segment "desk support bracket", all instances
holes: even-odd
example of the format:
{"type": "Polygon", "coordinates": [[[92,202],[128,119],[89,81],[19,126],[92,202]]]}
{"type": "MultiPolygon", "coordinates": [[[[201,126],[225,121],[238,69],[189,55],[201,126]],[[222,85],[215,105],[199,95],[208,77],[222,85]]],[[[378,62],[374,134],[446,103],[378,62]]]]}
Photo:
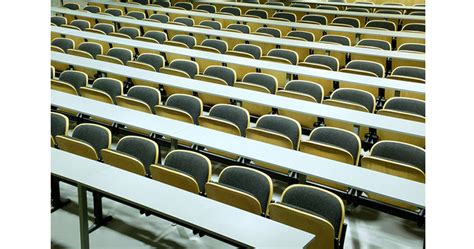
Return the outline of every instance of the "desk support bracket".
{"type": "Polygon", "coordinates": [[[90,228],[89,226],[88,232],[91,233],[102,226],[106,225],[106,223],[112,219],[112,216],[108,216],[104,217],[102,207],[102,196],[100,193],[93,191],[93,201],[94,219],[94,223],[90,228]]]}

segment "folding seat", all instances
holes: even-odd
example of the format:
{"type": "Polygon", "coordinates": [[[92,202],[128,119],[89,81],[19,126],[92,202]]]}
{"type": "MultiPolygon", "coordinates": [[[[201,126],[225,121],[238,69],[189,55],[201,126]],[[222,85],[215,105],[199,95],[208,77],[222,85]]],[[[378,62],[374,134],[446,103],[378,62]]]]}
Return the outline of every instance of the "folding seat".
{"type": "MultiPolygon", "coordinates": [[[[108,35],[116,36],[122,38],[134,39],[139,36],[141,34],[139,29],[134,27],[123,27],[119,29],[118,32],[113,32],[108,35]]],[[[127,48],[129,48],[128,46],[127,48]]]]}
{"type": "Polygon", "coordinates": [[[263,34],[267,34],[271,36],[272,37],[280,38],[282,35],[280,30],[276,28],[262,27],[260,28],[258,28],[255,33],[257,34],[259,33],[263,34]]]}
{"type": "MultiPolygon", "coordinates": [[[[225,54],[226,53],[228,49],[228,45],[226,41],[215,39],[205,39],[201,44],[194,47],[195,49],[205,47],[210,48],[215,52],[217,52],[221,54],[225,54]]],[[[204,50],[207,51],[211,51],[208,49],[204,50]]]]}
{"type": "Polygon", "coordinates": [[[260,4],[260,1],[258,0],[243,0],[240,2],[247,3],[260,4]]]}
{"type": "MultiPolygon", "coordinates": [[[[380,14],[387,14],[398,15],[402,15],[402,11],[400,10],[396,10],[385,9],[381,10],[376,10],[375,13],[380,14]]],[[[396,21],[392,19],[391,21],[396,21]]],[[[397,23],[399,22],[394,22],[397,23]]]]}
{"type": "Polygon", "coordinates": [[[255,17],[265,19],[269,18],[268,17],[268,12],[266,10],[256,9],[250,9],[245,12],[245,16],[255,17]]]}
{"type": "Polygon", "coordinates": [[[117,105],[128,108],[148,113],[154,113],[154,107],[160,104],[161,100],[161,94],[157,88],[148,86],[137,85],[131,87],[127,93],[127,95],[120,95],[116,97],[117,105]]]}
{"type": "Polygon", "coordinates": [[[212,165],[209,159],[203,155],[193,151],[181,150],[174,150],[169,152],[165,158],[163,165],[153,165],[150,167],[152,178],[159,181],[190,192],[203,195],[206,193],[205,188],[210,179],[212,172],[212,165]]]}
{"type": "MultiPolygon", "coordinates": [[[[241,88],[270,94],[274,94],[278,88],[278,82],[276,77],[272,75],[264,73],[258,73],[255,72],[246,74],[243,78],[241,82],[237,82],[234,87],[241,88]]],[[[240,105],[247,110],[251,115],[256,116],[261,116],[266,114],[270,114],[272,111],[272,107],[270,106],[261,105],[244,101],[240,105]]]]}
{"type": "MultiPolygon", "coordinates": [[[[319,42],[327,43],[337,45],[351,46],[351,41],[348,37],[344,36],[336,35],[326,35],[322,37],[321,38],[319,42]]],[[[346,60],[347,54],[344,52],[327,51],[323,51],[315,50],[315,54],[327,54],[334,57],[338,59],[340,66],[344,66],[346,64],[346,60]]]]}
{"type": "MultiPolygon", "coordinates": [[[[165,61],[164,57],[158,54],[152,53],[143,53],[134,61],[128,61],[126,65],[132,67],[136,68],[155,72],[159,72],[161,68],[165,66],[165,61]]],[[[141,79],[132,78],[133,85],[143,85],[157,87],[156,83],[141,79]]]]}
{"type": "Polygon", "coordinates": [[[116,17],[122,16],[123,15],[123,11],[120,9],[113,8],[109,8],[105,10],[104,13],[106,13],[116,17]]]}
{"type": "Polygon", "coordinates": [[[173,23],[180,23],[186,26],[192,27],[193,25],[194,27],[194,20],[190,18],[184,17],[178,17],[173,20],[173,23]]]}
{"type": "Polygon", "coordinates": [[[203,109],[203,105],[202,101],[198,98],[194,96],[186,94],[174,94],[169,96],[164,105],[155,105],[155,112],[158,116],[162,116],[168,118],[175,119],[180,121],[198,125],[198,117],[202,115],[203,109]]]}
{"type": "Polygon", "coordinates": [[[273,14],[272,18],[279,18],[275,20],[284,19],[285,21],[296,22],[297,18],[295,14],[290,12],[275,12],[277,13],[273,14]]]}
{"type": "Polygon", "coordinates": [[[60,135],[56,135],[56,140],[58,147],[62,150],[84,157],[94,160],[100,160],[101,156],[100,151],[103,149],[110,148],[112,140],[112,135],[109,129],[103,126],[96,124],[88,123],[84,123],[76,126],[72,132],[72,136],[60,135]]]}
{"type": "Polygon", "coordinates": [[[404,25],[401,31],[417,32],[421,32],[424,33],[425,31],[425,24],[423,23],[410,23],[405,25],[404,25]]]}
{"type": "Polygon", "coordinates": [[[96,57],[97,60],[113,63],[117,64],[124,65],[128,62],[127,61],[133,60],[133,52],[128,49],[124,48],[115,48],[116,47],[109,49],[109,50],[106,55],[102,55],[98,54],[96,57]]]}
{"type": "Polygon", "coordinates": [[[319,248],[332,249],[343,248],[344,244],[346,228],[348,225],[344,224],[345,212],[345,208],[343,202],[340,197],[326,190],[313,186],[299,184],[295,184],[286,188],[282,194],[280,202],[271,203],[269,206],[269,217],[273,220],[296,228],[312,234],[316,235],[315,239],[308,245],[308,248],[319,248]]]}
{"type": "Polygon", "coordinates": [[[85,6],[83,10],[93,13],[99,13],[101,12],[101,8],[98,6],[85,6]]]}
{"type": "Polygon", "coordinates": [[[160,153],[158,144],[152,140],[142,137],[129,135],[122,138],[118,141],[116,149],[114,150],[107,148],[101,150],[101,152],[104,163],[108,164],[129,172],[144,176],[146,175],[150,175],[150,165],[158,163],[159,153],[160,153]]]}
{"type": "Polygon", "coordinates": [[[186,35],[175,35],[170,41],[166,41],[165,44],[170,45],[178,46],[181,47],[188,48],[192,49],[197,43],[196,38],[192,36],[186,35]]]}
{"type": "Polygon", "coordinates": [[[284,6],[286,5],[282,2],[270,2],[268,1],[263,4],[265,5],[271,5],[280,6],[284,6]]]}
{"type": "Polygon", "coordinates": [[[59,26],[66,25],[67,23],[67,19],[65,17],[61,16],[51,16],[51,23],[53,23],[57,26],[59,26]]]}
{"type": "Polygon", "coordinates": [[[327,25],[328,21],[326,17],[322,15],[312,14],[306,14],[308,15],[304,15],[301,19],[300,22],[305,23],[319,24],[323,25],[327,25]]]}
{"type": "Polygon", "coordinates": [[[154,14],[150,16],[149,19],[145,19],[148,20],[155,20],[161,23],[168,23],[169,21],[169,16],[168,16],[164,14],[154,14]]]}
{"type": "MultiPolygon", "coordinates": [[[[294,51],[286,49],[271,49],[266,56],[262,56],[262,60],[272,61],[275,62],[293,65],[295,65],[299,62],[299,58],[298,54],[294,51]]],[[[278,81],[278,87],[283,88],[288,80],[291,80],[291,75],[285,72],[269,69],[261,69],[261,72],[270,74],[276,77],[278,81]]]]}
{"type": "Polygon", "coordinates": [[[425,44],[417,43],[407,43],[403,44],[398,47],[398,51],[407,52],[425,53],[425,44]]]}
{"type": "Polygon", "coordinates": [[[401,97],[394,97],[387,100],[384,105],[383,109],[379,110],[376,114],[382,115],[405,119],[418,122],[425,122],[425,101],[411,98],[401,97]]]}
{"type": "Polygon", "coordinates": [[[176,2],[174,6],[182,8],[186,10],[192,10],[193,8],[193,7],[192,3],[188,2],[176,2]]]}
{"type": "Polygon", "coordinates": [[[364,8],[353,7],[349,7],[345,9],[345,11],[354,12],[370,13],[370,11],[368,9],[364,8]]]}
{"type": "Polygon", "coordinates": [[[56,137],[57,135],[61,135],[66,136],[69,129],[69,120],[67,116],[56,112],[51,112],[51,147],[55,147],[57,146],[56,141],[56,137]]]}
{"type": "Polygon", "coordinates": [[[72,86],[78,92],[81,87],[86,87],[88,82],[88,76],[84,72],[75,70],[65,70],[59,75],[58,80],[58,81],[66,83],[72,86]]]}
{"type": "MultiPolygon", "coordinates": [[[[217,104],[210,108],[209,116],[199,116],[199,122],[200,126],[206,127],[212,129],[219,130],[219,131],[238,136],[243,136],[244,138],[246,134],[246,130],[250,125],[250,115],[248,111],[242,107],[228,104],[217,104]]],[[[239,156],[214,149],[210,148],[207,148],[207,151],[215,154],[236,160],[239,156]]]]}
{"type": "Polygon", "coordinates": [[[414,11],[412,12],[411,12],[407,15],[425,16],[426,14],[426,12],[424,11],[414,11]]]}
{"type": "Polygon", "coordinates": [[[290,7],[305,8],[310,8],[312,7],[308,4],[298,3],[293,3],[289,5],[291,6],[290,7]]]}
{"type": "Polygon", "coordinates": [[[209,27],[215,30],[218,30],[222,29],[222,25],[221,23],[216,21],[205,20],[201,22],[200,21],[199,26],[208,27],[209,27]]]}
{"type": "MultiPolygon", "coordinates": [[[[370,61],[360,60],[352,60],[347,64],[345,68],[341,69],[340,72],[376,77],[381,78],[385,78],[385,69],[383,65],[379,63],[370,61]]],[[[367,86],[344,81],[339,81],[339,88],[352,88],[364,90],[369,92],[375,96],[379,96],[379,88],[372,86],[367,86]]]]}
{"type": "MultiPolygon", "coordinates": [[[[374,49],[391,51],[392,50],[391,43],[384,40],[372,39],[361,39],[356,45],[356,47],[361,47],[374,49]]],[[[352,54],[351,55],[351,60],[363,60],[376,62],[381,64],[385,67],[387,67],[387,58],[378,56],[374,56],[363,54],[358,54],[354,53],[352,54]]]]}
{"type": "MultiPolygon", "coordinates": [[[[302,80],[292,80],[286,84],[284,90],[278,90],[277,95],[296,99],[318,103],[322,102],[324,91],[323,87],[319,84],[315,82],[308,81],[302,80]]],[[[283,109],[279,109],[278,112],[281,115],[289,117],[294,119],[299,122],[302,127],[306,128],[311,129],[317,124],[318,118],[314,116],[309,115],[283,109]]]]}
{"type": "MultiPolygon", "coordinates": [[[[56,79],[51,79],[51,89],[54,90],[70,94],[75,95],[79,95],[78,92],[75,87],[71,84],[67,82],[63,81],[55,80],[56,79]]],[[[76,112],[62,110],[62,112],[71,113],[77,114],[76,112]]]]}
{"type": "Polygon", "coordinates": [[[146,17],[145,13],[137,11],[131,11],[126,14],[127,17],[131,17],[138,20],[142,20],[146,18],[146,17]]]}
{"type": "Polygon", "coordinates": [[[103,48],[100,44],[93,42],[83,42],[76,48],[78,49],[70,49],[68,52],[69,54],[86,58],[93,59],[94,59],[99,55],[103,54],[103,48]]]}
{"type": "Polygon", "coordinates": [[[251,31],[251,29],[249,25],[241,24],[231,24],[227,26],[226,29],[235,30],[236,30],[243,33],[249,34],[251,31]]]}
{"type": "Polygon", "coordinates": [[[51,50],[57,52],[67,53],[69,49],[74,49],[75,45],[75,43],[72,39],[66,38],[55,38],[51,43],[51,50]]]}
{"type": "MultiPolygon", "coordinates": [[[[335,57],[326,55],[314,54],[309,56],[305,58],[304,62],[301,62],[297,65],[304,66],[319,69],[335,71],[339,71],[339,60],[335,57]]],[[[334,88],[334,83],[332,79],[315,78],[315,77],[303,75],[298,75],[298,79],[313,82],[317,82],[323,87],[324,91],[324,96],[329,96],[334,88]]]]}
{"type": "Polygon", "coordinates": [[[233,15],[236,16],[241,16],[241,14],[242,14],[240,9],[236,7],[224,7],[220,9],[220,12],[224,13],[228,13],[233,15]]]}
{"type": "Polygon", "coordinates": [[[414,67],[406,66],[401,66],[396,68],[392,71],[391,76],[403,77],[405,78],[401,78],[401,79],[406,80],[408,79],[404,77],[416,78],[423,81],[424,83],[425,79],[425,68],[414,67]]]}
{"type": "MultiPolygon", "coordinates": [[[[144,37],[137,37],[136,39],[138,40],[152,42],[163,44],[168,40],[167,35],[165,32],[159,31],[148,31],[142,36],[144,37]]],[[[145,50],[140,50],[140,47],[139,49],[139,53],[145,53],[145,50]]],[[[146,51],[147,53],[151,53],[151,51],[146,51]]]]}
{"type": "MultiPolygon", "coordinates": [[[[180,77],[188,78],[193,79],[195,75],[199,73],[199,66],[196,62],[189,60],[175,59],[170,63],[168,67],[164,67],[160,69],[160,73],[164,73],[180,77]]],[[[177,93],[182,93],[191,95],[194,93],[189,90],[185,90],[173,87],[167,86],[163,86],[167,96],[177,93]]]]}
{"type": "Polygon", "coordinates": [[[260,59],[260,58],[262,55],[262,50],[259,46],[251,44],[239,44],[235,46],[232,51],[234,52],[238,52],[247,54],[251,56],[252,58],[256,59],[260,59]]]}
{"type": "Polygon", "coordinates": [[[206,183],[206,192],[208,197],[212,199],[258,215],[265,216],[267,213],[267,208],[272,198],[273,190],[273,184],[271,178],[267,175],[257,170],[240,166],[229,166],[220,172],[218,183],[210,182],[206,183]]]}
{"type": "MultiPolygon", "coordinates": [[[[233,50],[229,50],[226,54],[247,58],[254,59],[260,59],[260,58],[262,54],[262,50],[259,46],[251,44],[236,44],[238,45],[234,46],[233,50]]],[[[230,63],[227,63],[227,66],[232,68],[236,71],[237,75],[237,80],[241,80],[247,73],[256,72],[256,66],[254,65],[242,65],[230,63]]]]}
{"type": "Polygon", "coordinates": [[[331,25],[341,26],[345,27],[349,27],[360,28],[360,22],[357,18],[347,17],[337,17],[332,20],[331,25]]]}
{"type": "MultiPolygon", "coordinates": [[[[111,33],[115,32],[115,28],[114,25],[106,23],[96,23],[98,24],[94,25],[93,29],[101,31],[102,33],[107,35],[111,33]]],[[[90,29],[87,29],[87,31],[90,31],[90,29]]]]}
{"type": "MultiPolygon", "coordinates": [[[[236,72],[232,68],[221,66],[208,66],[203,73],[195,76],[194,79],[198,80],[205,81],[221,85],[234,86],[236,79],[236,72]]],[[[210,94],[203,93],[199,93],[198,96],[202,100],[204,105],[212,106],[216,104],[226,104],[230,103],[230,98],[221,97],[210,94]]]]}
{"type": "MultiPolygon", "coordinates": [[[[418,182],[425,183],[425,151],[423,148],[406,143],[386,140],[377,142],[371,149],[369,155],[365,156],[361,159],[361,166],[364,168],[377,171],[383,173],[388,174],[418,182]]],[[[414,211],[416,211],[417,207],[375,194],[371,193],[367,193],[369,198],[398,207],[414,211]]]]}
{"type": "MultiPolygon", "coordinates": [[[[404,39],[399,37],[397,40],[397,44],[402,44],[398,46],[398,51],[400,52],[404,52],[420,54],[424,54],[425,52],[425,44],[423,43],[414,43],[409,41],[404,43],[404,39]]],[[[417,61],[401,59],[396,58],[392,58],[392,68],[395,68],[401,66],[408,66],[425,68],[425,61],[417,61]]]]}
{"type": "MultiPolygon", "coordinates": [[[[398,66],[392,71],[391,75],[386,77],[390,79],[406,81],[418,83],[425,84],[425,68],[416,67],[408,66],[398,66]]],[[[401,91],[397,95],[394,90],[390,89],[385,91],[385,99],[389,99],[395,96],[414,98],[421,100],[425,100],[425,95],[423,94],[409,92],[401,91]]]]}
{"type": "MultiPolygon", "coordinates": [[[[271,144],[289,149],[298,150],[302,131],[299,123],[294,119],[284,116],[267,114],[259,118],[256,123],[256,127],[251,127],[247,128],[246,135],[247,138],[271,144]]],[[[258,166],[285,174],[288,174],[289,171],[273,165],[255,160],[254,163],[258,166]]]]}
{"type": "Polygon", "coordinates": [[[78,10],[80,9],[80,5],[76,3],[66,3],[62,6],[65,8],[67,8],[71,10],[78,10]]]}
{"type": "Polygon", "coordinates": [[[417,7],[426,7],[426,5],[424,4],[415,4],[412,6],[417,7]]]}
{"type": "Polygon", "coordinates": [[[71,21],[69,25],[74,26],[78,28],[82,31],[86,30],[86,29],[91,27],[91,26],[90,22],[85,20],[80,20],[79,19],[71,21]]]}
{"type": "Polygon", "coordinates": [[[290,31],[285,38],[290,38],[292,39],[297,38],[295,39],[306,41],[313,42],[315,41],[315,37],[314,34],[311,33],[306,31],[290,31]]]}
{"type": "Polygon", "coordinates": [[[196,8],[197,10],[201,10],[205,11],[209,13],[216,13],[217,11],[215,6],[214,5],[206,4],[199,4],[196,8]]]}
{"type": "Polygon", "coordinates": [[[151,1],[149,0],[134,0],[129,2],[141,4],[142,5],[146,5],[150,4],[151,1]]]}
{"type": "Polygon", "coordinates": [[[118,96],[123,95],[123,83],[117,79],[104,77],[95,80],[92,85],[92,87],[81,87],[80,90],[81,95],[84,97],[96,100],[102,102],[106,103],[115,104],[115,98],[118,96]]]}
{"type": "Polygon", "coordinates": [[[316,9],[327,10],[338,11],[339,9],[335,6],[319,5],[321,6],[317,6],[316,9]]]}

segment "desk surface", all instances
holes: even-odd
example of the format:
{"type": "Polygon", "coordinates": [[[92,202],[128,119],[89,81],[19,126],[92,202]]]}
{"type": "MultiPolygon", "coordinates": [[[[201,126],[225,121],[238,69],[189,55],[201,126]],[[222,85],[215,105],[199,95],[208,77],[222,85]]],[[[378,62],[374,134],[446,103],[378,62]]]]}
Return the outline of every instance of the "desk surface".
{"type": "Polygon", "coordinates": [[[313,239],[314,235],[251,213],[205,198],[142,176],[136,175],[108,165],[55,149],[51,149],[51,171],[53,175],[84,185],[88,188],[100,191],[114,197],[154,211],[164,216],[179,220],[183,223],[199,227],[205,232],[226,238],[244,246],[262,248],[288,247],[302,248],[313,239]]]}
{"type": "Polygon", "coordinates": [[[199,93],[206,93],[241,101],[246,102],[254,103],[279,109],[284,109],[308,115],[332,119],[377,129],[387,130],[412,136],[419,137],[425,137],[425,124],[386,116],[368,113],[310,102],[276,95],[222,85],[160,73],[99,61],[55,52],[51,52],[51,60],[92,69],[96,69],[106,72],[128,77],[134,79],[140,79],[158,84],[171,86],[183,89],[195,91],[199,93]]]}
{"type": "Polygon", "coordinates": [[[190,49],[167,45],[158,44],[98,34],[90,32],[86,32],[60,27],[51,27],[52,32],[64,35],[79,37],[90,40],[105,41],[111,44],[117,44],[146,49],[153,50],[160,52],[184,55],[195,58],[199,58],[240,65],[244,66],[253,65],[257,68],[264,69],[274,70],[296,75],[301,75],[312,76],[325,79],[330,79],[338,81],[352,82],[356,84],[373,86],[386,89],[392,89],[409,92],[425,93],[425,85],[416,83],[373,77],[351,74],[340,72],[336,72],[299,66],[289,65],[263,60],[258,60],[223,54],[219,54],[203,51],[190,49]]]}
{"type": "Polygon", "coordinates": [[[324,25],[316,25],[304,23],[280,21],[276,20],[255,18],[240,16],[223,15],[221,14],[204,13],[193,11],[182,10],[170,8],[164,8],[152,6],[130,4],[117,2],[111,2],[107,0],[90,0],[89,3],[96,3],[105,4],[108,6],[115,6],[128,7],[136,9],[150,10],[163,13],[181,14],[189,16],[204,17],[211,19],[222,19],[248,23],[258,23],[264,25],[270,25],[291,27],[297,29],[309,29],[329,31],[350,33],[370,35],[376,35],[394,37],[421,39],[425,39],[425,34],[423,33],[410,32],[390,31],[379,30],[360,28],[354,28],[324,25]]]}
{"type": "Polygon", "coordinates": [[[81,97],[52,90],[51,95],[51,105],[110,120],[122,124],[141,128],[180,140],[185,140],[205,147],[216,148],[222,151],[239,155],[245,158],[266,162],[296,172],[309,176],[314,176],[346,185],[366,192],[375,193],[421,207],[425,206],[425,184],[377,172],[300,152],[253,140],[194,125],[141,112],[81,97]],[[165,127],[177,126],[179,129],[169,129],[165,127]]]}
{"type": "Polygon", "coordinates": [[[424,11],[427,9],[425,7],[417,6],[403,5],[405,6],[389,5],[383,5],[379,4],[367,5],[369,6],[359,4],[351,3],[334,2],[311,0],[277,0],[275,1],[271,0],[268,2],[278,2],[299,3],[303,3],[321,5],[339,6],[346,7],[368,7],[378,9],[388,9],[403,10],[424,11]]]}
{"type": "Polygon", "coordinates": [[[191,27],[137,20],[126,18],[109,16],[98,14],[94,14],[81,11],[76,11],[63,8],[52,7],[51,10],[54,13],[67,14],[74,15],[78,17],[94,18],[100,20],[106,20],[121,23],[125,23],[148,27],[152,27],[160,29],[178,31],[193,34],[202,34],[214,37],[226,37],[226,38],[271,44],[313,49],[335,51],[342,52],[360,54],[389,58],[395,58],[416,61],[425,61],[425,55],[423,54],[381,50],[349,46],[336,45],[316,42],[311,42],[277,38],[268,39],[268,37],[257,35],[247,34],[243,34],[232,32],[216,30],[191,27]]]}

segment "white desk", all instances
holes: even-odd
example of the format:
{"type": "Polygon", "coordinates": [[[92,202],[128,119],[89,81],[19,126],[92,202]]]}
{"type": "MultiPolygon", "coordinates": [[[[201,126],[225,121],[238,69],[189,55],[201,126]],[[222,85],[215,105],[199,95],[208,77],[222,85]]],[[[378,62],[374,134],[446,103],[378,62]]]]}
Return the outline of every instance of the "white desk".
{"type": "Polygon", "coordinates": [[[239,155],[245,158],[256,160],[275,165],[301,174],[305,176],[313,176],[343,184],[356,189],[371,193],[375,193],[423,208],[425,204],[425,184],[377,172],[300,152],[253,140],[186,123],[149,114],[81,97],[52,90],[51,95],[51,105],[72,110],[89,115],[113,121],[119,124],[132,126],[145,129],[178,140],[183,140],[209,148],[217,148],[222,151],[239,155]],[[175,126],[181,128],[170,131],[163,127],[175,126]]]}
{"type": "Polygon", "coordinates": [[[346,122],[362,126],[391,131],[416,137],[425,137],[425,124],[396,118],[357,111],[290,98],[244,89],[201,81],[129,67],[60,53],[55,52],[51,52],[51,60],[92,69],[97,69],[101,71],[128,77],[134,79],[146,80],[153,83],[170,86],[193,91],[200,93],[206,93],[235,100],[254,103],[275,108],[288,110],[308,115],[332,119],[346,122]]]}
{"type": "Polygon", "coordinates": [[[337,45],[315,42],[311,42],[278,38],[267,39],[268,37],[257,35],[247,34],[243,34],[232,32],[200,28],[183,26],[130,19],[128,18],[108,16],[99,14],[94,14],[81,11],[76,11],[63,8],[52,7],[51,10],[54,13],[73,15],[78,17],[93,18],[99,20],[103,20],[112,21],[118,23],[124,23],[136,25],[144,27],[157,28],[163,30],[171,30],[193,34],[200,34],[217,37],[225,37],[231,39],[251,41],[284,46],[288,46],[312,49],[329,51],[342,52],[354,54],[360,54],[386,58],[399,59],[425,62],[425,54],[410,53],[394,51],[390,51],[348,46],[337,45]]]}
{"type": "Polygon", "coordinates": [[[129,46],[137,48],[142,48],[152,50],[156,50],[158,54],[160,52],[184,55],[194,58],[199,58],[217,61],[219,62],[236,64],[244,66],[254,65],[256,68],[274,70],[289,73],[287,74],[310,76],[325,79],[331,79],[337,81],[351,82],[356,84],[372,86],[380,88],[425,94],[425,85],[409,82],[351,74],[311,68],[307,67],[288,65],[269,61],[252,59],[222,54],[218,54],[204,51],[190,49],[167,45],[158,44],[104,35],[88,32],[79,31],[71,29],[59,27],[51,27],[51,32],[66,35],[101,41],[105,41],[111,44],[116,44],[129,46]]]}
{"type": "MultiPolygon", "coordinates": [[[[157,213],[169,219],[191,227],[195,227],[209,235],[232,244],[245,247],[266,248],[274,248],[278,247],[289,248],[304,248],[315,236],[308,233],[271,220],[215,201],[162,183],[157,181],[122,170],[115,167],[55,149],[51,149],[51,172],[55,177],[66,179],[77,184],[79,188],[79,207],[86,207],[85,189],[95,190],[106,195],[157,213]]],[[[84,212],[80,212],[81,228],[83,222],[87,223],[87,208],[84,212]]],[[[81,229],[81,242],[85,243],[84,236],[88,237],[86,225],[85,229],[81,229]]],[[[88,248],[88,246],[82,244],[81,248],[88,248]]]]}

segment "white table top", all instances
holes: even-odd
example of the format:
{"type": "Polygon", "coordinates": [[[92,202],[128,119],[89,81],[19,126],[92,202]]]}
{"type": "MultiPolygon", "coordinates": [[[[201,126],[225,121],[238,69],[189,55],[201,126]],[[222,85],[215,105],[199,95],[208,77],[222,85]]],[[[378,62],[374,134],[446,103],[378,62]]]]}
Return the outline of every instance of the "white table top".
{"type": "Polygon", "coordinates": [[[425,54],[423,54],[381,50],[350,46],[336,45],[324,43],[303,41],[280,38],[276,38],[268,39],[268,37],[250,34],[244,34],[232,32],[183,26],[146,21],[136,20],[120,17],[116,17],[71,10],[64,8],[51,7],[51,11],[54,13],[67,14],[74,15],[78,17],[94,18],[100,20],[106,20],[121,23],[125,23],[149,27],[154,27],[159,29],[179,31],[194,34],[202,34],[212,36],[224,37],[232,39],[243,40],[254,42],[260,42],[264,43],[297,47],[312,49],[325,50],[350,53],[369,55],[373,56],[418,61],[425,61],[425,54]]]}
{"type": "Polygon", "coordinates": [[[314,176],[346,185],[366,192],[375,193],[421,207],[425,206],[425,185],[417,182],[366,169],[292,150],[206,128],[133,110],[128,110],[122,107],[52,90],[51,95],[51,105],[68,109],[98,117],[113,120],[117,123],[142,128],[167,136],[181,140],[184,140],[210,148],[217,148],[223,151],[239,155],[245,158],[253,159],[279,166],[283,168],[309,176],[314,176]],[[176,125],[184,129],[175,129],[168,131],[166,127],[170,127],[176,125]],[[128,117],[131,112],[136,112],[133,118],[128,117]]]}
{"type": "Polygon", "coordinates": [[[425,11],[426,9],[425,7],[417,6],[403,5],[405,6],[391,5],[384,5],[378,4],[368,5],[364,5],[353,3],[331,2],[326,1],[308,0],[279,0],[275,1],[271,0],[268,2],[280,2],[299,3],[303,3],[321,5],[339,6],[348,7],[368,7],[378,9],[391,9],[406,10],[421,11],[425,11]]]}
{"type": "Polygon", "coordinates": [[[386,116],[368,113],[310,102],[276,95],[222,85],[160,73],[94,60],[55,52],[51,52],[51,60],[89,68],[111,73],[136,79],[146,80],[158,84],[171,86],[183,89],[195,91],[199,93],[208,93],[214,95],[228,98],[245,102],[249,102],[280,109],[284,109],[309,115],[343,121],[363,126],[392,131],[417,137],[425,137],[425,124],[386,116]]]}
{"type": "Polygon", "coordinates": [[[216,234],[229,240],[248,247],[266,248],[287,247],[302,248],[313,239],[314,235],[257,215],[252,214],[233,207],[162,183],[158,181],[124,171],[115,167],[55,149],[51,149],[51,171],[53,175],[84,185],[88,188],[100,191],[108,195],[156,212],[166,217],[172,218],[186,224],[190,224],[210,234],[216,234]]]}
{"type": "Polygon", "coordinates": [[[403,81],[352,74],[340,72],[335,72],[312,68],[278,63],[269,61],[252,59],[223,54],[219,54],[203,51],[190,49],[167,45],[158,44],[98,34],[90,32],[86,32],[60,27],[51,27],[51,31],[59,34],[80,37],[90,40],[106,41],[112,44],[117,44],[153,50],[160,52],[184,55],[195,58],[200,58],[222,62],[243,65],[241,66],[255,65],[255,68],[274,70],[284,72],[295,75],[313,76],[325,79],[330,79],[338,81],[352,82],[356,84],[373,86],[386,89],[392,89],[409,92],[421,93],[425,94],[425,85],[421,84],[403,81]]]}
{"type": "Polygon", "coordinates": [[[291,27],[295,29],[309,29],[340,32],[370,35],[376,35],[394,37],[425,39],[425,33],[389,31],[361,28],[353,28],[336,26],[326,25],[317,25],[305,23],[293,22],[289,22],[276,20],[255,18],[240,16],[224,15],[220,14],[204,13],[193,11],[182,10],[170,8],[166,8],[151,6],[130,4],[117,2],[111,2],[107,0],[90,0],[89,3],[98,3],[105,4],[108,6],[116,6],[127,7],[137,9],[150,10],[163,13],[181,14],[189,16],[204,17],[211,19],[222,19],[235,21],[249,23],[257,23],[267,25],[274,25],[291,27]]]}

